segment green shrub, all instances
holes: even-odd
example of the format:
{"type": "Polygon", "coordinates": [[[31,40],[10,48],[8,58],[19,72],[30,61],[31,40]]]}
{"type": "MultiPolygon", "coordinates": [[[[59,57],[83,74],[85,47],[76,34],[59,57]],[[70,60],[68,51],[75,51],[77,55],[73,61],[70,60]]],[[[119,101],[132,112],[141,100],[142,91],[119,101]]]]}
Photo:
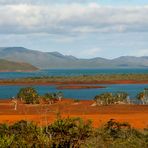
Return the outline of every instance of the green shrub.
{"type": "Polygon", "coordinates": [[[39,103],[39,96],[37,92],[34,88],[30,87],[25,87],[27,88],[21,88],[17,95],[17,99],[18,98],[24,101],[25,101],[26,104],[34,104],[39,103]]]}
{"type": "Polygon", "coordinates": [[[91,121],[84,121],[80,118],[67,118],[63,119],[59,118],[53,123],[45,127],[41,127],[31,122],[25,121],[24,120],[17,122],[12,125],[0,124],[0,147],[5,148],[10,147],[18,148],[22,147],[33,148],[43,147],[59,148],[148,148],[148,130],[146,129],[141,132],[133,128],[127,123],[120,123],[112,119],[109,121],[101,128],[96,129],[92,127],[91,121]]]}
{"type": "Polygon", "coordinates": [[[48,132],[52,135],[50,135],[53,141],[53,147],[61,147],[65,148],[74,147],[78,147],[83,143],[87,140],[86,139],[90,137],[92,133],[92,128],[91,123],[90,121],[84,122],[82,119],[78,118],[68,118],[64,119],[60,119],[56,121],[48,127],[48,132]]]}

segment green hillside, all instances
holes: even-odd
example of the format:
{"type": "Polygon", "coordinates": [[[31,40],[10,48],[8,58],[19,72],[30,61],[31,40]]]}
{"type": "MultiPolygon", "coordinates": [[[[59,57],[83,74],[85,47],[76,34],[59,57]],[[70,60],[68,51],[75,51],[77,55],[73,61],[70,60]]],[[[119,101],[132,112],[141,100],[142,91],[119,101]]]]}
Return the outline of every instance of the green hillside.
{"type": "Polygon", "coordinates": [[[36,67],[30,64],[26,63],[14,62],[1,59],[0,60],[0,71],[33,71],[38,70],[36,67]]]}

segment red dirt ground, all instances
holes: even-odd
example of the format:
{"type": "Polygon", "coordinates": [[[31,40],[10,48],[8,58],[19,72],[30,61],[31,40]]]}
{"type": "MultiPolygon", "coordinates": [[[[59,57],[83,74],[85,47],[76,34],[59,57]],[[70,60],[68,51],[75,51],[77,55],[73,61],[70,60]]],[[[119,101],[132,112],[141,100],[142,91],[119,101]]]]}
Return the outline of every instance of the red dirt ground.
{"type": "Polygon", "coordinates": [[[86,85],[63,85],[61,86],[57,86],[56,88],[61,90],[64,89],[86,89],[99,88],[106,88],[104,86],[100,86],[86,85]]]}
{"type": "Polygon", "coordinates": [[[94,128],[95,127],[99,127],[101,126],[109,120],[111,119],[115,119],[118,121],[125,122],[129,122],[133,127],[141,129],[148,127],[148,106],[146,105],[118,105],[98,106],[91,106],[94,102],[90,100],[86,101],[81,101],[78,103],[76,103],[72,100],[68,99],[64,99],[64,100],[55,104],[51,105],[44,104],[36,105],[27,105],[20,103],[18,105],[18,110],[14,112],[14,107],[12,102],[9,100],[1,100],[0,103],[0,123],[4,122],[11,123],[15,122],[19,120],[28,120],[33,121],[41,125],[44,125],[48,123],[52,123],[57,117],[57,116],[60,112],[61,117],[80,117],[86,120],[89,119],[93,121],[94,128]]]}
{"type": "Polygon", "coordinates": [[[85,82],[73,81],[69,81],[65,82],[67,81],[59,82],[51,82],[53,81],[49,82],[35,82],[37,81],[31,82],[26,82],[28,81],[24,82],[14,82],[12,81],[8,82],[10,81],[5,81],[1,80],[0,83],[0,85],[60,85],[67,84],[71,85],[76,84],[99,84],[97,85],[102,84],[148,84],[148,80],[122,80],[106,81],[95,81],[87,82],[83,81],[85,82]]]}

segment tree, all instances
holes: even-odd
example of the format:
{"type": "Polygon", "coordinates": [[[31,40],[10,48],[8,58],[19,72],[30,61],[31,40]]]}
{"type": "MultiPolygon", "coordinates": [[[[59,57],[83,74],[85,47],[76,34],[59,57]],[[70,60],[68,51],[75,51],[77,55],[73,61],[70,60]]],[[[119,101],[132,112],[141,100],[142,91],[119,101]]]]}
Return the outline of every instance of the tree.
{"type": "Polygon", "coordinates": [[[118,101],[126,103],[128,102],[127,98],[128,100],[128,93],[124,92],[119,92],[115,93],[114,97],[117,103],[118,101]]]}
{"type": "Polygon", "coordinates": [[[140,92],[137,96],[137,99],[143,102],[141,103],[144,104],[145,104],[144,98],[145,100],[145,96],[144,92],[140,92]]]}
{"type": "Polygon", "coordinates": [[[14,110],[17,110],[18,103],[17,99],[13,97],[12,100],[11,100],[14,105],[14,110]]]}
{"type": "Polygon", "coordinates": [[[95,96],[94,100],[95,100],[97,105],[104,105],[113,104],[113,94],[111,93],[105,93],[95,96]]]}
{"type": "Polygon", "coordinates": [[[21,99],[21,100],[25,101],[26,104],[34,104],[39,103],[39,96],[37,92],[34,88],[30,87],[25,87],[27,88],[21,88],[18,94],[17,93],[17,98],[21,99]]]}
{"type": "Polygon", "coordinates": [[[53,94],[51,93],[46,93],[43,97],[43,99],[49,103],[49,104],[53,104],[55,100],[55,98],[53,94]]]}
{"type": "Polygon", "coordinates": [[[62,92],[61,91],[57,93],[58,100],[61,101],[64,96],[62,92]]]}
{"type": "Polygon", "coordinates": [[[118,103],[120,102],[127,103],[128,94],[123,92],[118,93],[120,92],[114,94],[110,93],[105,93],[98,95],[95,96],[94,101],[95,101],[97,105],[106,105],[118,103]]]}
{"type": "Polygon", "coordinates": [[[59,92],[54,93],[55,100],[56,99],[58,99],[58,101],[61,101],[63,97],[63,93],[61,91],[59,92]]]}

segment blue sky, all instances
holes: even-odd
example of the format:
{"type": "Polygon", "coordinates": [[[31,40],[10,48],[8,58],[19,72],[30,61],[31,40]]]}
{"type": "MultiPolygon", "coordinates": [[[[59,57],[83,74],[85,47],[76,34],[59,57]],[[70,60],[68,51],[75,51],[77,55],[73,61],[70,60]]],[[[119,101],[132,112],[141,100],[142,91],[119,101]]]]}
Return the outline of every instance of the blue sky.
{"type": "Polygon", "coordinates": [[[112,58],[129,55],[130,56],[148,56],[148,1],[146,0],[74,0],[47,0],[0,0],[0,46],[4,47],[9,46],[22,46],[30,49],[44,51],[46,52],[57,51],[66,55],[73,55],[80,58],[90,58],[97,57],[112,58]]]}

